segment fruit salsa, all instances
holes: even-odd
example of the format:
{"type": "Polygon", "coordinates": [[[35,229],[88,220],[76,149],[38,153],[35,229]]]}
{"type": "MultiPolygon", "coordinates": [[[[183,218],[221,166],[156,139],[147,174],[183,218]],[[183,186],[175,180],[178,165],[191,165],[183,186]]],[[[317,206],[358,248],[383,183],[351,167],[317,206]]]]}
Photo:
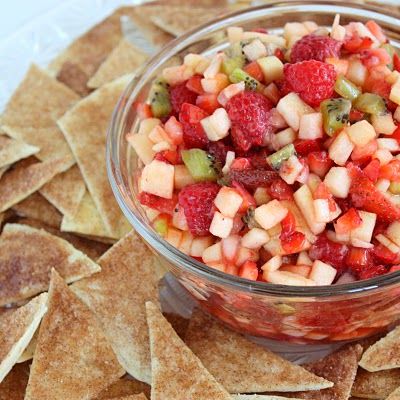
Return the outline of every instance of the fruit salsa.
{"type": "Polygon", "coordinates": [[[197,54],[186,54],[182,65],[165,68],[152,85],[147,103],[135,103],[140,125],[126,137],[144,166],[137,180],[138,198],[154,228],[164,239],[184,253],[215,269],[250,280],[288,285],[305,286],[340,284],[377,277],[400,269],[400,57],[376,22],[352,22],[344,26],[340,24],[340,16],[336,16],[331,28],[320,27],[312,21],[287,23],[281,37],[261,28],[250,32],[236,26],[228,29],[229,48],[210,57],[197,54]]]}

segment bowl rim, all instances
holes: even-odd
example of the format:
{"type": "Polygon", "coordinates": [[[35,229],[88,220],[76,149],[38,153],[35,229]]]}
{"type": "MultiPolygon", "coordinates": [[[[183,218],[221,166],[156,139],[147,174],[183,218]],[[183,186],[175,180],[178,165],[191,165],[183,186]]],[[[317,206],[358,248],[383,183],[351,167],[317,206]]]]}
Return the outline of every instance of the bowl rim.
{"type": "Polygon", "coordinates": [[[131,104],[141,88],[139,83],[146,81],[152,74],[154,70],[181,50],[203,36],[221,28],[228,23],[235,22],[239,24],[259,12],[280,8],[283,10],[300,11],[310,7],[316,12],[332,13],[332,7],[336,7],[334,13],[339,12],[344,15],[346,10],[362,11],[371,16],[395,26],[400,14],[396,15],[375,5],[368,5],[342,0],[333,1],[329,0],[308,1],[294,0],[271,0],[266,4],[248,8],[230,13],[194,29],[171,41],[156,54],[147,61],[131,81],[122,94],[114,110],[108,130],[106,157],[108,177],[115,197],[122,211],[137,233],[158,253],[183,270],[200,277],[217,285],[227,287],[231,289],[264,296],[309,298],[329,298],[339,296],[365,294],[400,283],[400,271],[365,280],[342,284],[322,286],[297,286],[281,285],[249,280],[225,273],[207,266],[182,252],[167,242],[157,234],[139,213],[135,212],[128,202],[138,203],[136,199],[125,185],[119,164],[120,145],[119,138],[131,104]],[[126,192],[130,192],[131,197],[127,196],[126,192]]]}

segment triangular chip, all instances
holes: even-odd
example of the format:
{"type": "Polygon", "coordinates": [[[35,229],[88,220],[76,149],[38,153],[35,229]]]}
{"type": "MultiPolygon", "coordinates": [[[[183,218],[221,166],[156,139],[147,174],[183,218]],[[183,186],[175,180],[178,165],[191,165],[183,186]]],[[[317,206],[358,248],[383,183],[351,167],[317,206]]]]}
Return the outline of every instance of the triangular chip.
{"type": "Polygon", "coordinates": [[[107,84],[79,102],[59,120],[59,124],[75,156],[89,191],[104,222],[106,227],[110,234],[116,234],[125,219],[114,197],[108,178],[106,167],[106,142],[107,130],[111,116],[118,100],[124,89],[132,77],[128,75],[107,84]]]}
{"type": "Polygon", "coordinates": [[[26,198],[30,195],[35,192],[52,179],[53,177],[69,168],[69,160],[64,158],[35,163],[29,166],[21,165],[5,173],[0,182],[0,212],[8,209],[26,198]]]}
{"type": "MultiPolygon", "coordinates": [[[[237,395],[233,395],[231,396],[232,400],[289,400],[289,398],[280,396],[274,395],[255,395],[257,394],[249,395],[239,394],[237,395]]],[[[290,398],[292,400],[297,400],[293,397],[290,398]]],[[[315,397],[316,400],[319,398],[315,397]]]]}
{"type": "Polygon", "coordinates": [[[96,396],[96,400],[105,400],[114,399],[126,396],[135,395],[143,393],[150,398],[151,387],[145,383],[137,380],[128,376],[125,376],[114,383],[100,393],[96,396]]]}
{"type": "Polygon", "coordinates": [[[0,383],[6,377],[18,360],[31,340],[35,332],[38,327],[43,316],[47,310],[47,293],[43,293],[25,305],[15,310],[0,317],[0,383]]]}
{"type": "Polygon", "coordinates": [[[64,215],[71,217],[75,215],[86,190],[84,182],[78,166],[74,165],[73,167],[55,177],[40,189],[40,193],[64,215]]]}
{"type": "Polygon", "coordinates": [[[28,381],[30,368],[29,363],[16,364],[11,371],[6,377],[0,384],[0,400],[24,400],[25,391],[28,381]]]}
{"type": "Polygon", "coordinates": [[[73,157],[66,141],[56,123],[57,119],[61,117],[79,98],[75,93],[66,86],[57,81],[45,72],[33,64],[29,69],[25,77],[9,101],[2,116],[1,121],[4,130],[8,135],[37,147],[41,150],[36,156],[41,160],[46,160],[68,156],[73,164],[73,157]]]}
{"type": "Polygon", "coordinates": [[[32,218],[53,227],[58,228],[61,226],[62,216],[55,207],[51,204],[39,193],[35,192],[22,201],[14,205],[12,208],[16,213],[20,217],[32,218]]]}
{"type": "Polygon", "coordinates": [[[19,358],[17,362],[20,363],[22,363],[30,360],[33,358],[37,343],[38,331],[37,329],[36,331],[29,343],[22,354],[19,358]]]}
{"type": "Polygon", "coordinates": [[[284,359],[264,348],[248,340],[241,335],[228,329],[214,319],[199,310],[194,310],[185,339],[186,343],[199,358],[205,366],[230,393],[250,393],[272,391],[281,391],[290,392],[304,390],[317,390],[331,387],[332,383],[307,371],[303,368],[284,359]]]}
{"type": "Polygon", "coordinates": [[[151,396],[152,400],[230,400],[230,395],[215,379],[207,370],[199,360],[179,337],[160,311],[157,306],[150,302],[146,302],[146,306],[150,340],[151,356],[152,382],[151,396]]]}
{"type": "Polygon", "coordinates": [[[388,396],[386,400],[400,400],[400,387],[398,388],[388,396]]]}
{"type": "Polygon", "coordinates": [[[66,399],[71,400],[90,399],[94,397],[104,389],[117,380],[125,373],[119,364],[94,314],[75,296],[53,268],[51,276],[48,305],[48,310],[40,326],[39,335],[26,393],[25,400],[45,400],[66,399]]]}
{"type": "Polygon", "coordinates": [[[400,387],[400,369],[396,369],[373,372],[369,372],[359,367],[351,392],[352,396],[373,399],[386,399],[396,388],[400,387]]]}
{"type": "Polygon", "coordinates": [[[337,400],[347,400],[350,396],[352,386],[354,382],[358,366],[358,362],[362,353],[362,347],[359,345],[349,345],[317,361],[304,365],[307,370],[334,383],[333,387],[316,392],[308,391],[293,393],[293,397],[302,399],[337,400]]]}
{"type": "Polygon", "coordinates": [[[48,289],[51,269],[55,267],[68,283],[81,279],[99,271],[100,267],[86,256],[64,240],[48,233],[25,225],[13,224],[7,224],[4,228],[0,238],[0,306],[26,299],[48,289]]]}
{"type": "Polygon", "coordinates": [[[121,397],[115,398],[112,400],[147,400],[146,396],[143,394],[136,394],[138,395],[133,395],[121,397]]]}
{"type": "Polygon", "coordinates": [[[148,55],[136,48],[126,40],[122,39],[100,66],[95,74],[88,82],[88,86],[92,88],[98,88],[115,79],[126,74],[131,73],[138,69],[148,58],[148,55]]]}
{"type": "Polygon", "coordinates": [[[366,350],[361,359],[359,365],[369,372],[373,372],[381,370],[400,368],[400,326],[399,326],[393,330],[366,350]]]}
{"type": "Polygon", "coordinates": [[[147,383],[151,383],[150,354],[145,307],[145,302],[149,300],[156,302],[158,298],[158,278],[155,272],[154,256],[138,235],[133,231],[116,244],[97,261],[103,271],[77,283],[72,286],[74,292],[94,311],[102,326],[120,362],[129,374],[138,379],[147,383]]]}
{"type": "Polygon", "coordinates": [[[0,136],[0,168],[8,166],[22,159],[30,156],[36,154],[39,150],[39,148],[23,142],[19,140],[17,140],[1,135],[0,136]]]}

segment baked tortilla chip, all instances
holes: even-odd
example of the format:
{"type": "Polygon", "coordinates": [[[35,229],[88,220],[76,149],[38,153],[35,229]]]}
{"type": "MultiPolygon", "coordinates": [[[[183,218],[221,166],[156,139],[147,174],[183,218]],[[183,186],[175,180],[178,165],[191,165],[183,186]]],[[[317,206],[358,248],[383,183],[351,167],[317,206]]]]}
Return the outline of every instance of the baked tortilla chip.
{"type": "Polygon", "coordinates": [[[110,234],[118,235],[119,230],[125,219],[114,197],[108,178],[106,167],[106,135],[111,116],[119,98],[132,76],[127,75],[105,85],[79,102],[58,121],[61,128],[75,156],[89,191],[104,223],[110,234]]]}
{"type": "Polygon", "coordinates": [[[69,157],[72,165],[74,161],[71,151],[56,122],[79,98],[75,93],[66,86],[59,82],[35,65],[31,65],[25,77],[12,96],[6,107],[1,119],[2,128],[9,136],[23,141],[39,148],[40,150],[37,156],[41,161],[62,157],[69,157]]]}
{"type": "Polygon", "coordinates": [[[20,160],[35,154],[38,153],[39,149],[38,147],[27,144],[22,141],[13,139],[2,135],[0,135],[0,168],[6,167],[20,160]]]}
{"type": "Polygon", "coordinates": [[[117,398],[114,400],[147,400],[146,396],[143,394],[137,394],[139,395],[134,395],[123,397],[117,398]]]}
{"type": "Polygon", "coordinates": [[[146,62],[149,56],[133,46],[131,43],[124,39],[122,39],[100,66],[96,73],[94,75],[88,82],[88,86],[91,88],[98,88],[109,82],[110,82],[124,75],[135,71],[146,62]]]}
{"type": "Polygon", "coordinates": [[[67,158],[61,158],[43,162],[39,162],[26,166],[22,163],[15,168],[5,173],[0,182],[0,212],[4,211],[8,209],[26,198],[30,195],[35,192],[57,175],[70,167],[69,162],[67,158]]]}
{"type": "Polygon", "coordinates": [[[363,355],[359,363],[361,367],[370,372],[398,368],[400,367],[400,325],[393,330],[366,350],[363,355]]]}
{"type": "Polygon", "coordinates": [[[158,298],[158,278],[155,272],[154,259],[153,255],[138,235],[133,231],[115,245],[97,261],[103,271],[73,285],[72,289],[94,312],[101,323],[106,334],[121,364],[131,376],[147,383],[151,383],[150,354],[147,323],[146,319],[145,302],[149,300],[156,302],[158,298]]]}
{"type": "Polygon", "coordinates": [[[87,87],[88,75],[80,69],[78,65],[68,61],[65,61],[62,65],[56,77],[58,81],[66,85],[67,86],[80,96],[85,97],[91,93],[91,89],[87,87]]]}
{"type": "Polygon", "coordinates": [[[396,388],[400,387],[400,369],[396,369],[373,372],[369,372],[359,367],[356,378],[351,391],[352,396],[370,399],[386,399],[396,388]]]}
{"type": "MultiPolygon", "coordinates": [[[[247,395],[240,394],[236,395],[233,395],[230,397],[234,400],[287,400],[290,398],[274,395],[247,395]]],[[[291,400],[296,400],[292,396],[291,400]]],[[[315,397],[316,400],[319,397],[315,397]]]]}
{"type": "Polygon", "coordinates": [[[85,255],[76,249],[66,241],[47,232],[24,225],[14,224],[6,224],[0,237],[0,305],[8,304],[27,299],[49,288],[50,270],[55,267],[68,283],[81,279],[99,271],[100,267],[85,255]]]}
{"type": "Polygon", "coordinates": [[[290,392],[304,390],[317,390],[331,387],[333,384],[327,380],[311,373],[299,366],[295,365],[264,348],[248,340],[241,335],[228,329],[214,319],[199,310],[195,310],[190,321],[188,330],[185,339],[186,343],[220,384],[226,388],[230,393],[251,393],[271,391],[281,391],[290,392]]]}
{"type": "Polygon", "coordinates": [[[11,371],[6,377],[0,384],[0,400],[24,400],[25,392],[26,387],[28,382],[30,367],[29,363],[16,364],[11,371]]]}
{"type": "Polygon", "coordinates": [[[19,358],[17,362],[22,363],[30,360],[33,359],[33,358],[37,343],[38,332],[38,328],[34,334],[28,345],[25,349],[21,356],[19,358]]]}
{"type": "Polygon", "coordinates": [[[31,218],[43,222],[43,223],[53,227],[58,228],[61,226],[62,216],[56,208],[51,204],[39,193],[35,192],[22,201],[14,205],[12,208],[18,216],[22,217],[31,218]]]}
{"type": "Polygon", "coordinates": [[[122,376],[125,372],[119,364],[94,314],[75,296],[55,270],[53,269],[51,275],[51,280],[49,292],[48,310],[40,326],[38,340],[25,397],[25,400],[45,400],[66,399],[70,400],[91,399],[122,376]]]}
{"type": "Polygon", "coordinates": [[[229,394],[215,379],[207,370],[199,360],[179,337],[172,327],[164,317],[158,307],[151,302],[147,302],[146,306],[150,340],[152,379],[151,400],[230,400],[231,398],[229,394]]]}
{"type": "Polygon", "coordinates": [[[388,396],[386,400],[399,400],[400,398],[400,387],[398,388],[388,396]]]}
{"type": "Polygon", "coordinates": [[[95,400],[105,400],[114,399],[126,396],[135,395],[143,393],[150,398],[151,387],[145,383],[137,380],[128,376],[125,376],[114,383],[104,390],[97,396],[95,400]]]}
{"type": "Polygon", "coordinates": [[[3,314],[0,318],[0,384],[16,363],[28,345],[38,327],[43,316],[47,310],[47,293],[43,293],[25,305],[9,313],[3,314]]]}
{"type": "Polygon", "coordinates": [[[81,201],[84,195],[86,190],[84,182],[78,166],[74,165],[73,167],[58,175],[40,189],[40,193],[64,215],[71,217],[75,215],[78,210],[81,201]]]}

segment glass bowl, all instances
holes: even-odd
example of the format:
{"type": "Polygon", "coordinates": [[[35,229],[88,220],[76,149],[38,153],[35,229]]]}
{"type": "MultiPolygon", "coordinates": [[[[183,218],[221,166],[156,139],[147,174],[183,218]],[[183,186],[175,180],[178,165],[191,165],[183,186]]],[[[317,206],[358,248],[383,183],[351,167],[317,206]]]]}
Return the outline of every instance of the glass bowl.
{"type": "Polygon", "coordinates": [[[182,253],[164,240],[153,230],[142,207],[137,200],[137,177],[141,167],[135,154],[125,139],[126,134],[137,127],[138,121],[134,105],[147,99],[150,83],[166,66],[177,65],[187,53],[213,54],[227,46],[226,28],[230,26],[241,26],[248,30],[262,26],[272,32],[279,33],[286,22],[313,20],[322,26],[330,26],[336,13],[341,13],[343,24],[352,20],[364,22],[372,18],[383,27],[395,46],[400,47],[400,28],[397,17],[382,9],[348,2],[314,1],[286,1],[270,2],[259,7],[243,10],[209,23],[180,37],[166,46],[146,64],[125,90],[115,110],[110,127],[107,147],[108,173],[115,196],[122,210],[134,228],[143,238],[154,252],[162,265],[166,267],[187,290],[202,308],[233,328],[245,334],[294,343],[308,344],[331,343],[359,339],[383,330],[400,318],[400,272],[350,284],[313,287],[297,287],[250,281],[215,270],[182,253]]]}

